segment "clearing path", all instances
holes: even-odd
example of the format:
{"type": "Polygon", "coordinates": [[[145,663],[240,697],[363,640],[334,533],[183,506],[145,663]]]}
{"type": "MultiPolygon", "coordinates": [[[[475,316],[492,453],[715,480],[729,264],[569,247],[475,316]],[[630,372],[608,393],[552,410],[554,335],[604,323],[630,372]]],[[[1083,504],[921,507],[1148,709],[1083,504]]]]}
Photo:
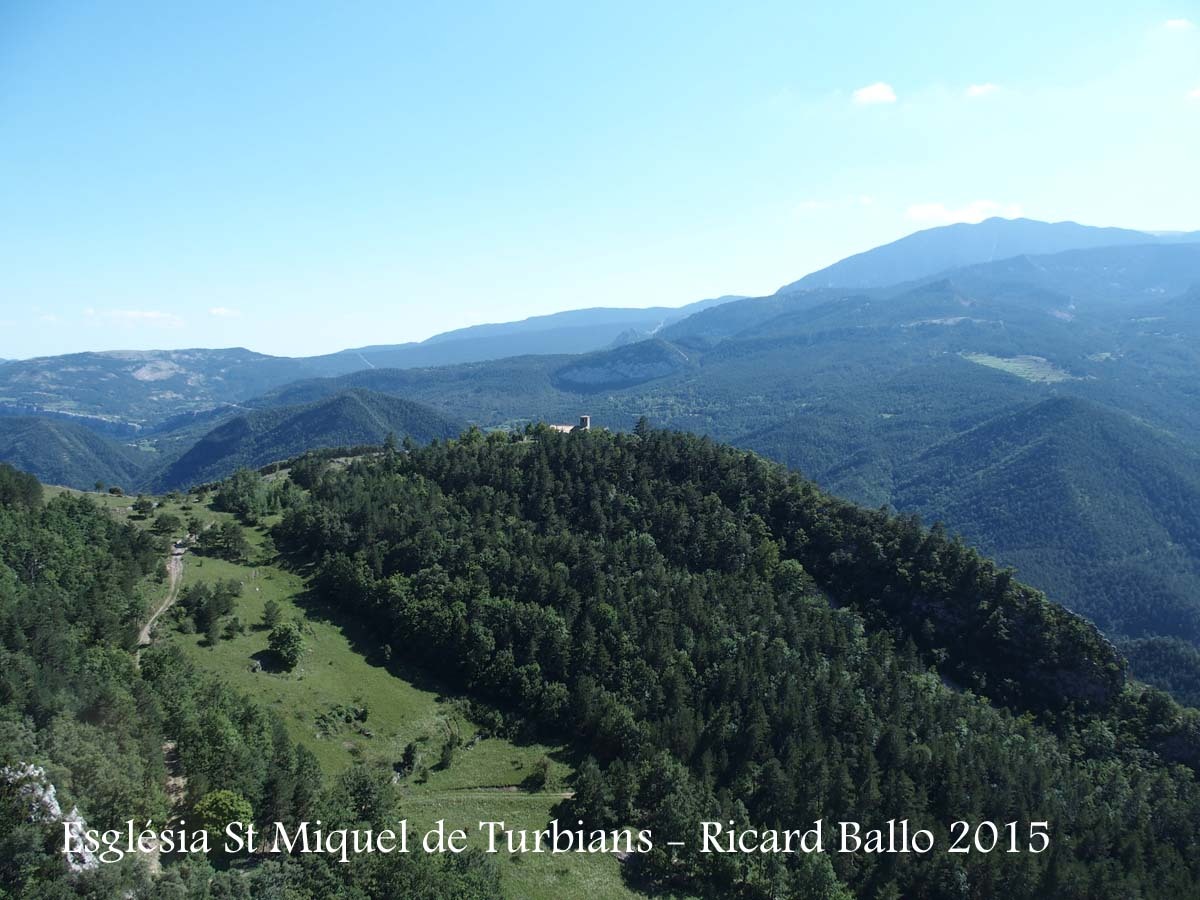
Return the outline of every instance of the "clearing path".
{"type": "Polygon", "coordinates": [[[175,603],[178,597],[183,571],[183,558],[186,551],[186,545],[182,542],[177,541],[172,544],[171,550],[166,562],[168,578],[168,589],[167,594],[163,601],[151,615],[139,632],[138,643],[139,648],[151,644],[151,631],[158,618],[175,603]]]}

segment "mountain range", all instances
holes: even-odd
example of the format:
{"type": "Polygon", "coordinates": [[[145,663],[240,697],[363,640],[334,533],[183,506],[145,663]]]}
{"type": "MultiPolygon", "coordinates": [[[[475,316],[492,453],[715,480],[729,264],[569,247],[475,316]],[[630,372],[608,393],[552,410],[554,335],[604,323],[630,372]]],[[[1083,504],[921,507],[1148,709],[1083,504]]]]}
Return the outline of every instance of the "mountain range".
{"type": "MultiPolygon", "coordinates": [[[[925,231],[837,263],[761,298],[718,298],[679,309],[591,309],[454,331],[417,344],[366,347],[321,357],[286,359],[236,349],[84,354],[7,363],[0,372],[0,458],[50,480],[88,488],[96,481],[162,490],[213,479],[315,448],[380,442],[388,432],[424,441],[451,435],[467,424],[507,429],[541,421],[570,422],[587,412],[596,426],[625,430],[643,416],[656,425],[696,432],[763,453],[849,499],[939,521],[1119,639],[1200,641],[1200,233],[1178,235],[999,219],[925,231]]],[[[1178,658],[1169,648],[1142,656],[1178,658]]]]}
{"type": "Polygon", "coordinates": [[[321,356],[294,358],[268,356],[242,348],[91,352],[14,361],[0,373],[0,413],[71,416],[110,433],[130,435],[171,430],[196,414],[207,415],[224,407],[231,410],[271,389],[303,378],[338,375],[373,368],[414,368],[483,361],[521,354],[582,353],[644,339],[663,327],[709,307],[741,298],[726,296],[674,308],[605,308],[574,310],[508,323],[475,326],[435,335],[424,342],[364,347],[321,356]]]}

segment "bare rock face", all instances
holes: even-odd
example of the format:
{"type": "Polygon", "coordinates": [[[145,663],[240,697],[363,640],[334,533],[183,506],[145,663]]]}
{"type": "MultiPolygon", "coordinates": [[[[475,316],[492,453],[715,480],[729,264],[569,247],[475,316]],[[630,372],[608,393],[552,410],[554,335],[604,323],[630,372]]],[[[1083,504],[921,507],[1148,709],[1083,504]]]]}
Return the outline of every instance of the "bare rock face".
{"type": "MultiPolygon", "coordinates": [[[[20,763],[0,769],[0,781],[26,810],[27,822],[49,826],[67,823],[76,834],[86,829],[86,823],[76,806],[64,815],[58,800],[55,787],[42,767],[26,763],[20,763]]],[[[64,853],[65,864],[70,872],[77,873],[98,868],[99,862],[95,855],[85,847],[64,853]]]]}

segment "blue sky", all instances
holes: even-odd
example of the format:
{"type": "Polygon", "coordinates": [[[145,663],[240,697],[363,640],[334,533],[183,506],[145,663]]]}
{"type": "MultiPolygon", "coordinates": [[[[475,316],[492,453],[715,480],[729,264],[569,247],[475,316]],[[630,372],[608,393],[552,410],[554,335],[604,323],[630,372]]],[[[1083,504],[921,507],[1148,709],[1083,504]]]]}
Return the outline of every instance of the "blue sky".
{"type": "Polygon", "coordinates": [[[449,328],[593,305],[674,305],[726,293],[760,294],[851,253],[928,226],[998,214],[1152,229],[1200,229],[1200,3],[1064,3],[600,3],[80,3],[10,0],[0,5],[0,358],[95,349],[236,346],[289,356],[420,339],[449,328]]]}

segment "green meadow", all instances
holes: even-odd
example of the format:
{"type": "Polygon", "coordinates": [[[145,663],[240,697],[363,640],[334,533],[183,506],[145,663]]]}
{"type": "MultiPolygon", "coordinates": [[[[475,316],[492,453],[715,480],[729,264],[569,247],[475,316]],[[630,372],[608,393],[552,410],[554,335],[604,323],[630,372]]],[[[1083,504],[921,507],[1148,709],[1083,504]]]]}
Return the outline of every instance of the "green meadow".
{"type": "Polygon", "coordinates": [[[973,363],[1006,372],[1028,381],[1046,383],[1055,383],[1072,380],[1072,376],[1043,357],[1027,355],[1011,357],[999,357],[983,353],[963,353],[961,357],[973,363]]]}

